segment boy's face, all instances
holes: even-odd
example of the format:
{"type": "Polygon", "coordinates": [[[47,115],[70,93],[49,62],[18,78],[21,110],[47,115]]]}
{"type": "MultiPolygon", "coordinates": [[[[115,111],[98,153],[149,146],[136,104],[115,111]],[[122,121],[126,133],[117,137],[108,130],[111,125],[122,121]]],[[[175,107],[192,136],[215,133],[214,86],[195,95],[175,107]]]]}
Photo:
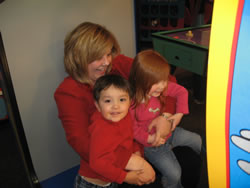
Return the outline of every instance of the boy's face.
{"type": "Polygon", "coordinates": [[[129,95],[127,92],[117,88],[116,89],[113,85],[108,88],[102,91],[101,92],[99,102],[95,102],[95,104],[99,112],[100,111],[101,112],[104,118],[113,122],[118,122],[126,116],[128,112],[128,110],[130,106],[130,100],[129,95]]]}

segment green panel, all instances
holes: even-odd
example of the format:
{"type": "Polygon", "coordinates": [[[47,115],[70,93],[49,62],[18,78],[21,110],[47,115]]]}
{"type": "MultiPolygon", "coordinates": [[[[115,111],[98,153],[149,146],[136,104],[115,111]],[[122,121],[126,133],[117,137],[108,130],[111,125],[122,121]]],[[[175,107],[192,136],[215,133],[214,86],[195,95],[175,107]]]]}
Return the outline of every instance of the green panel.
{"type": "Polygon", "coordinates": [[[192,47],[181,44],[166,40],[153,37],[153,43],[154,49],[164,56],[169,62],[169,64],[171,64],[182,68],[200,75],[204,75],[206,69],[207,63],[207,50],[200,49],[195,47],[192,47]]]}

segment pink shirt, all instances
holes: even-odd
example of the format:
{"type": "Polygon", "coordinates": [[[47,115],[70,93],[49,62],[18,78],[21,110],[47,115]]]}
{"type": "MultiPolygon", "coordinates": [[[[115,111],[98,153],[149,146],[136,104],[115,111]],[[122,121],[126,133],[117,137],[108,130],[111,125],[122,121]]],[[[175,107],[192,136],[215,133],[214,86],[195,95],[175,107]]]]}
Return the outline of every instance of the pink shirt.
{"type": "MultiPolygon", "coordinates": [[[[147,142],[149,134],[154,134],[156,129],[152,129],[150,133],[148,131],[148,127],[153,119],[160,115],[160,101],[155,97],[151,97],[149,100],[147,106],[143,103],[142,103],[136,107],[136,109],[135,110],[132,106],[130,109],[131,116],[134,121],[133,132],[134,130],[134,137],[137,141],[145,146],[150,146],[152,145],[147,143],[147,142]]],[[[176,98],[176,113],[180,113],[187,114],[189,113],[188,106],[188,93],[186,89],[182,86],[176,83],[168,81],[168,87],[163,93],[164,96],[170,96],[176,98]]],[[[170,134],[168,137],[171,136],[170,134]]]]}

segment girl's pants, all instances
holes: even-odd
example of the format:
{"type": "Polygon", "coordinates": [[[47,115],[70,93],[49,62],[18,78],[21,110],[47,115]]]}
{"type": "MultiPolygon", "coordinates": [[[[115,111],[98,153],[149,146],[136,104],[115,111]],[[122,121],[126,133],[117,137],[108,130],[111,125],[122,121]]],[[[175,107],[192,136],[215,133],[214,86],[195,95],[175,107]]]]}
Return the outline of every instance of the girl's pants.
{"type": "Polygon", "coordinates": [[[146,147],[144,148],[144,152],[145,156],[150,163],[161,172],[162,176],[162,184],[164,188],[182,188],[181,181],[181,168],[172,149],[173,148],[177,146],[188,146],[193,149],[193,150],[199,154],[201,150],[201,147],[202,143],[201,138],[198,134],[191,132],[179,127],[176,127],[170,138],[166,141],[166,143],[158,147],[146,147]]]}

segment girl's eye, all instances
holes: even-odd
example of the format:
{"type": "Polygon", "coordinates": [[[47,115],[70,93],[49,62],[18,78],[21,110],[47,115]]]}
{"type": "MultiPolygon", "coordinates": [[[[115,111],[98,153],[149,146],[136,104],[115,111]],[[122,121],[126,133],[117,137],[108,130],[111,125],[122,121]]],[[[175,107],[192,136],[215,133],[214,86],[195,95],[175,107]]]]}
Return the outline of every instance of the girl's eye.
{"type": "Polygon", "coordinates": [[[107,100],[109,99],[103,101],[106,103],[110,103],[111,100],[107,100]]]}

